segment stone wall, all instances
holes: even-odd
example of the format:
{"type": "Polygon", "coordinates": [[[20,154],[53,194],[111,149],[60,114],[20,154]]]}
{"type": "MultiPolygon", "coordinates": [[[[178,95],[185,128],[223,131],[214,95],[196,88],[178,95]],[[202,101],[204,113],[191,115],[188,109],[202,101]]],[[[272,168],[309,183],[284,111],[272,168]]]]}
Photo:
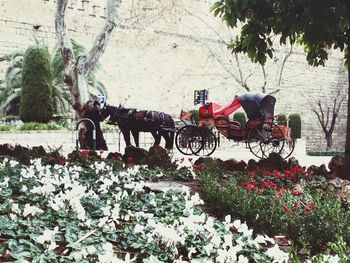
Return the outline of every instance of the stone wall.
{"type": "MultiPolygon", "coordinates": [[[[193,91],[197,89],[208,89],[210,100],[224,105],[230,102],[235,95],[246,91],[237,80],[244,79],[252,91],[261,91],[261,87],[266,80],[266,92],[280,91],[276,93],[277,102],[275,113],[300,113],[302,120],[302,134],[307,140],[307,149],[324,148],[325,142],[316,118],[310,110],[308,101],[320,99],[325,103],[331,103],[336,87],[347,87],[347,77],[344,70],[342,54],[331,50],[326,67],[313,68],[308,65],[301,47],[293,47],[293,51],[284,65],[280,83],[279,74],[284,56],[289,52],[288,47],[278,47],[275,59],[268,62],[265,68],[265,76],[260,66],[253,64],[243,55],[238,56],[239,67],[234,57],[227,49],[225,43],[234,37],[237,31],[228,30],[223,23],[207,11],[214,0],[133,0],[124,0],[119,10],[120,16],[117,27],[100,61],[102,66],[97,76],[108,88],[108,103],[143,109],[151,109],[165,111],[177,117],[181,109],[188,110],[193,109],[193,91]]],[[[6,55],[18,50],[24,50],[37,39],[42,40],[52,48],[56,40],[54,24],[55,0],[0,0],[0,56],[6,55]]],[[[67,27],[72,38],[89,49],[103,24],[105,16],[105,1],[71,0],[67,13],[67,27]]],[[[344,103],[334,134],[334,144],[336,148],[343,148],[345,139],[346,103],[344,103]]],[[[4,75],[8,64],[3,62],[0,65],[0,80],[4,75]]]]}

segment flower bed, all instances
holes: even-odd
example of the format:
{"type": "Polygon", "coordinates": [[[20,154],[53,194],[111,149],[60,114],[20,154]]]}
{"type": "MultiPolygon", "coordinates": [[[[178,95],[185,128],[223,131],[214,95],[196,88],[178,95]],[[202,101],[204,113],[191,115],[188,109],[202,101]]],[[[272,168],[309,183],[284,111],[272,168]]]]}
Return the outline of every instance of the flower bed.
{"type": "MultiPolygon", "coordinates": [[[[111,153],[107,159],[100,159],[97,153],[85,152],[74,152],[66,158],[57,154],[47,153],[41,158],[36,159],[30,158],[21,163],[9,158],[4,158],[0,163],[0,256],[0,261],[39,262],[236,262],[298,262],[297,251],[292,249],[291,245],[297,245],[292,236],[287,235],[287,248],[281,249],[275,241],[266,234],[266,223],[279,234],[289,234],[287,218],[294,218],[297,223],[303,217],[320,224],[328,223],[329,217],[340,208],[337,203],[324,203],[329,209],[329,214],[314,213],[325,199],[320,193],[320,199],[305,187],[300,189],[295,187],[295,182],[308,178],[301,170],[277,172],[272,175],[264,175],[256,174],[249,177],[237,172],[229,173],[221,171],[218,167],[199,166],[192,167],[192,161],[179,160],[176,168],[173,163],[168,170],[158,169],[154,166],[158,158],[148,158],[152,163],[153,169],[133,164],[133,160],[126,159],[124,164],[120,155],[111,153]],[[197,174],[201,180],[205,204],[197,193],[190,193],[184,189],[180,194],[172,191],[156,192],[145,186],[145,181],[164,178],[193,179],[197,174]],[[216,216],[210,215],[201,209],[204,205],[216,205],[216,216]],[[269,176],[270,183],[264,184],[262,178],[269,176]],[[291,182],[285,178],[292,178],[291,173],[296,180],[291,182]],[[284,227],[278,226],[279,222],[285,222],[284,227]],[[322,221],[315,219],[323,215],[322,221]],[[246,221],[254,231],[247,226],[246,221]]],[[[337,259],[344,260],[349,253],[345,245],[346,235],[343,241],[339,235],[331,244],[326,244],[328,249],[318,251],[326,254],[306,254],[303,259],[312,262],[330,262],[337,259]]],[[[345,214],[337,214],[333,223],[340,230],[344,230],[341,225],[337,225],[345,214]]],[[[304,234],[306,248],[315,236],[304,234]]],[[[328,234],[336,228],[329,228],[328,234]]]]}

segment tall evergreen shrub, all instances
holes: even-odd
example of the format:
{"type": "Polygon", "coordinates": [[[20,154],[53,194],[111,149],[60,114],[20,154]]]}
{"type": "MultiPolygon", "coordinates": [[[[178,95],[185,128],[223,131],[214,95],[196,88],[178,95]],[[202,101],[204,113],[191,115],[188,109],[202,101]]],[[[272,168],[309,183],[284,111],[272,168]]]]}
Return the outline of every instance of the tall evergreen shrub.
{"type": "Polygon", "coordinates": [[[38,44],[28,48],[24,56],[22,76],[22,86],[20,106],[20,117],[23,122],[32,122],[47,123],[51,118],[53,114],[52,99],[52,90],[50,64],[50,55],[45,47],[38,44]]]}
{"type": "Polygon", "coordinates": [[[246,124],[246,117],[245,113],[241,112],[236,112],[235,114],[234,112],[233,119],[233,120],[238,121],[240,123],[241,127],[241,128],[245,128],[246,124]]]}
{"type": "Polygon", "coordinates": [[[299,114],[297,113],[289,115],[289,118],[288,125],[291,129],[292,133],[295,139],[296,138],[301,138],[301,118],[299,114]]]}

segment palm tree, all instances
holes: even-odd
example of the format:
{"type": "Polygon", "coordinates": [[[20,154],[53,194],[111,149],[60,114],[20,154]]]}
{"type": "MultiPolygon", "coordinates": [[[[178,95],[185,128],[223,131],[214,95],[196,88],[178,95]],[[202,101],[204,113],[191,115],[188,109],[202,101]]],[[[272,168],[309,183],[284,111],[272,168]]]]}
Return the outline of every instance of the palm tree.
{"type": "Polygon", "coordinates": [[[0,93],[0,112],[4,112],[8,115],[19,115],[19,105],[21,90],[22,66],[24,54],[26,52],[18,51],[9,56],[10,65],[6,71],[5,76],[4,82],[4,86],[0,93]]]}
{"type": "MultiPolygon", "coordinates": [[[[4,86],[0,91],[0,111],[6,115],[18,115],[19,111],[19,105],[21,93],[22,65],[24,54],[26,52],[15,52],[10,57],[10,65],[7,70],[5,75],[4,86]]],[[[50,60],[51,76],[47,77],[52,89],[52,96],[53,106],[56,113],[66,113],[69,109],[69,105],[71,105],[71,96],[68,88],[64,83],[64,68],[62,56],[58,44],[56,44],[53,49],[50,55],[50,60]]],[[[95,76],[95,71],[89,75],[88,81],[90,88],[90,96],[93,96],[93,93],[97,93],[106,94],[106,89],[102,82],[98,81],[95,76]]],[[[86,53],[84,47],[78,44],[76,41],[72,40],[73,51],[76,58],[86,53]]]]}

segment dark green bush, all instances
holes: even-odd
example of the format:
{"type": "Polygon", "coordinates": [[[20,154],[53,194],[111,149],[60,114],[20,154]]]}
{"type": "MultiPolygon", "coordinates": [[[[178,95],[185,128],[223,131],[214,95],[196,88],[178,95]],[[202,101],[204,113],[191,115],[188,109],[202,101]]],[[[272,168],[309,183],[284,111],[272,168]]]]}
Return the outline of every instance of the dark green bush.
{"type": "Polygon", "coordinates": [[[52,90],[49,54],[45,47],[36,44],[35,46],[29,47],[26,52],[24,57],[22,75],[22,89],[20,105],[20,117],[23,122],[34,122],[47,123],[51,118],[53,114],[52,99],[52,90]]]}
{"type": "Polygon", "coordinates": [[[296,138],[301,138],[301,118],[299,114],[297,113],[289,115],[289,118],[288,125],[291,129],[292,133],[295,139],[296,138]]]}
{"type": "Polygon", "coordinates": [[[277,116],[277,120],[276,118],[277,124],[287,126],[287,118],[285,114],[280,114],[278,115],[277,116]]]}
{"type": "Polygon", "coordinates": [[[233,120],[238,121],[240,123],[241,127],[241,128],[245,128],[246,122],[246,117],[245,113],[241,112],[236,112],[235,114],[234,112],[233,119],[233,120]]]}
{"type": "Polygon", "coordinates": [[[198,114],[199,116],[198,110],[191,110],[189,111],[193,116],[193,120],[194,118],[195,123],[198,123],[198,114]]]}
{"type": "Polygon", "coordinates": [[[303,195],[299,196],[293,195],[292,192],[275,192],[273,189],[260,191],[248,190],[241,187],[239,182],[245,177],[243,174],[234,176],[230,181],[224,180],[211,173],[201,173],[200,178],[202,186],[202,198],[212,211],[220,217],[230,214],[233,218],[243,220],[258,233],[265,233],[270,236],[279,235],[285,235],[293,240],[294,244],[299,250],[305,245],[314,254],[324,251],[329,242],[336,242],[338,236],[342,236],[346,243],[350,244],[350,211],[341,204],[341,201],[332,194],[324,190],[319,190],[315,188],[305,188],[303,195]],[[299,202],[296,207],[295,202],[299,202]]]}
{"type": "Polygon", "coordinates": [[[307,151],[307,155],[312,156],[337,156],[335,155],[345,156],[345,152],[343,151],[332,150],[330,151],[307,151]]]}

